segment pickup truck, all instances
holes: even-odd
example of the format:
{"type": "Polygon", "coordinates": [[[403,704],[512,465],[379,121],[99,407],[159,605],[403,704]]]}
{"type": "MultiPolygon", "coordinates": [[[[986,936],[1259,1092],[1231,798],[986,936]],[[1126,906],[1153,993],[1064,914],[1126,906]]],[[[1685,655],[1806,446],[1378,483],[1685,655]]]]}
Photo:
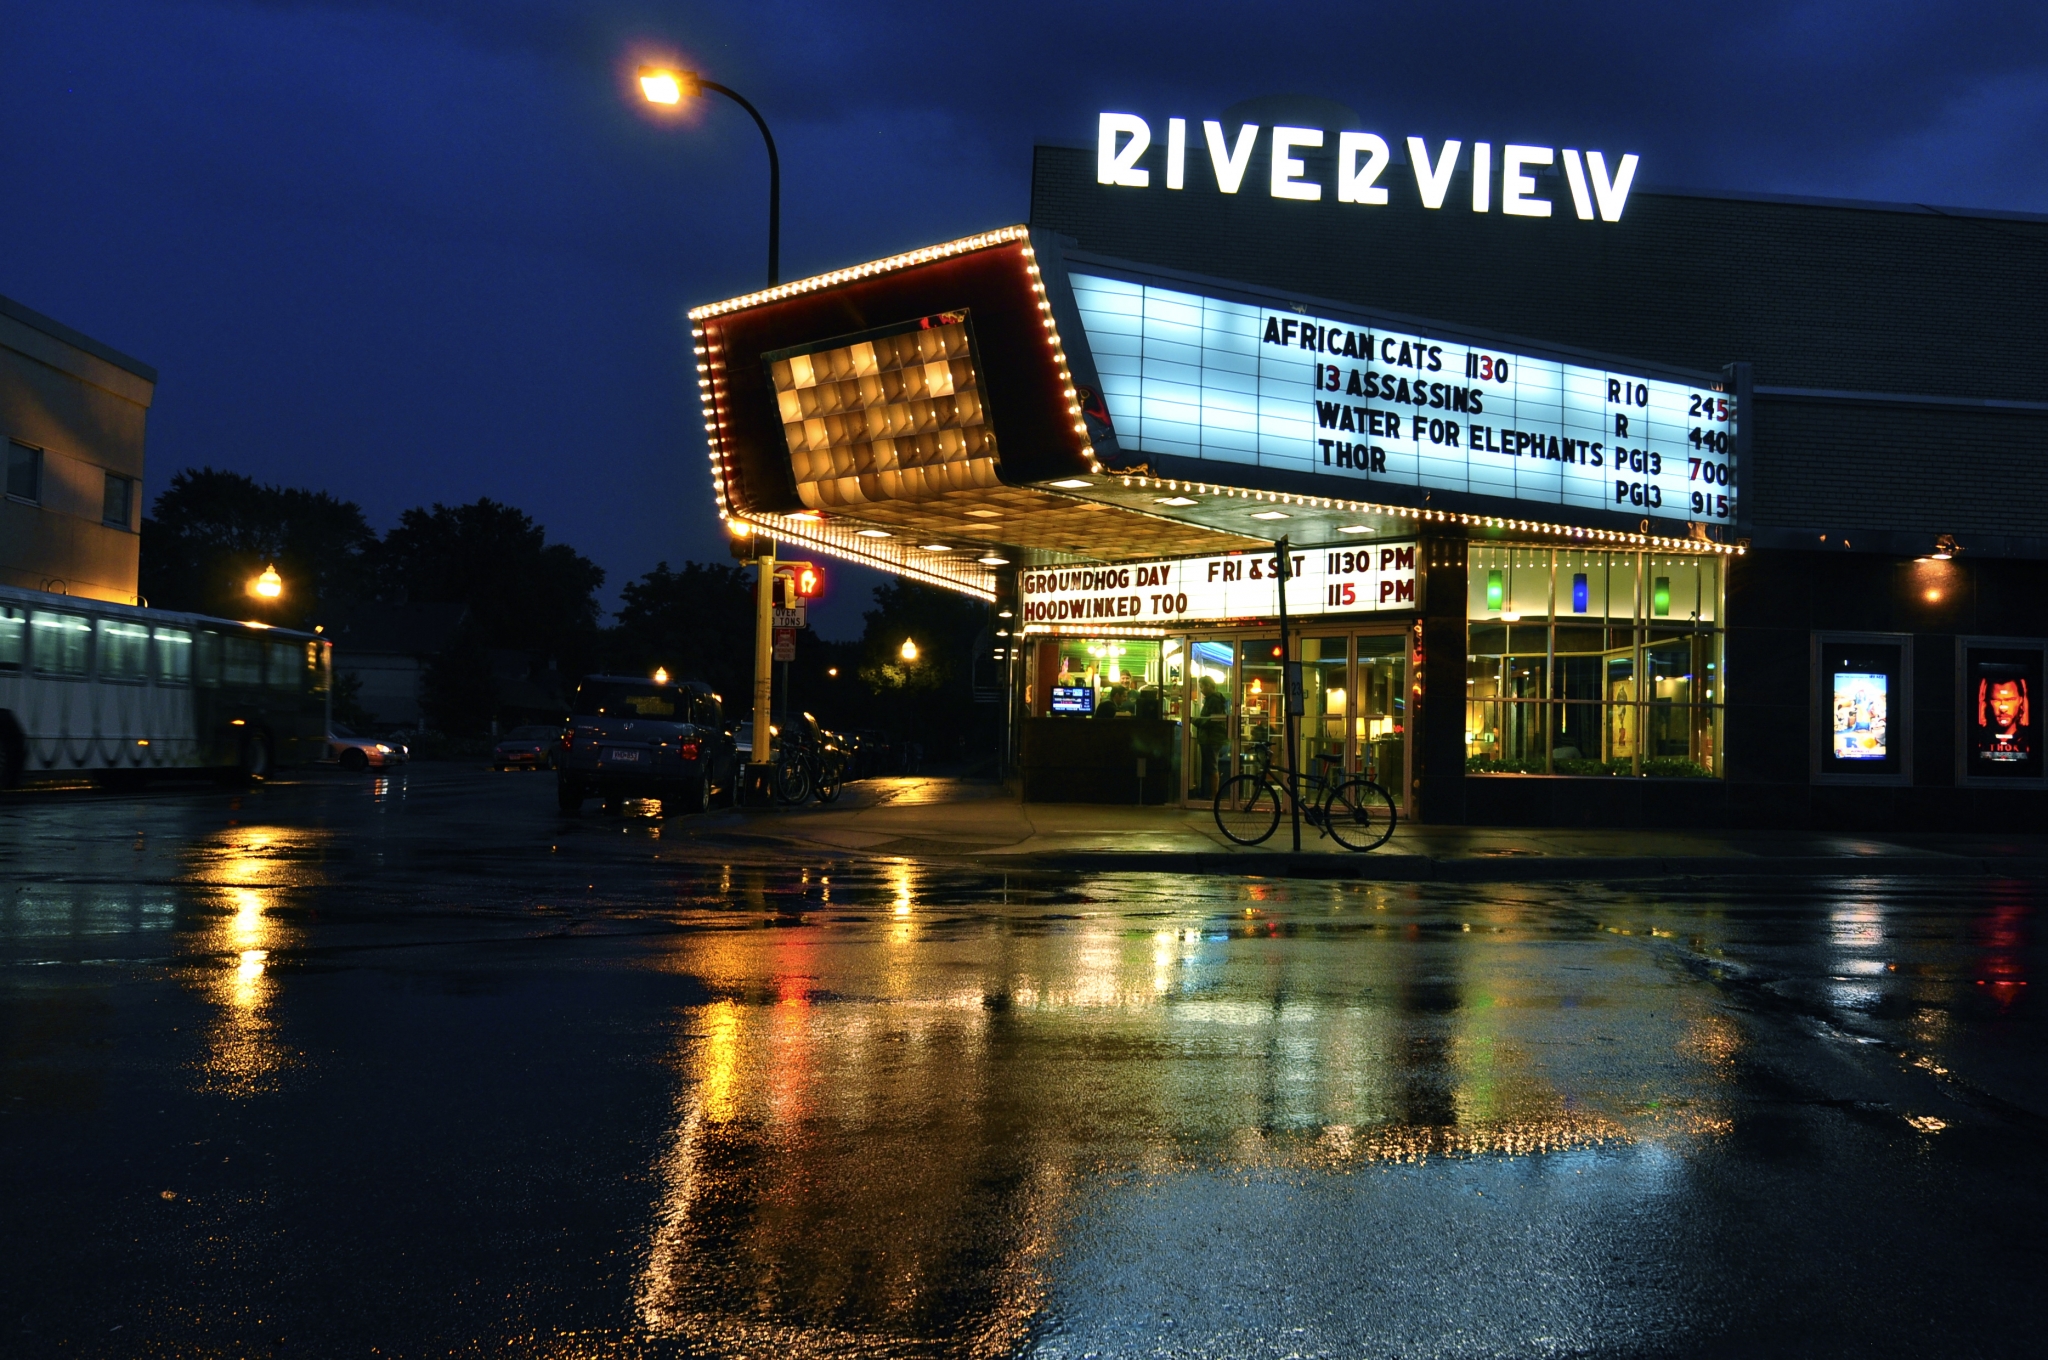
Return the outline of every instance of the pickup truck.
{"type": "Polygon", "coordinates": [[[664,814],[702,811],[715,793],[730,799],[737,787],[739,760],[732,732],[724,723],[721,699],[700,681],[669,682],[633,677],[598,675],[583,678],[577,688],[571,721],[558,760],[558,804],[564,812],[577,812],[588,797],[599,797],[607,810],[615,810],[625,797],[659,798],[664,814]]]}

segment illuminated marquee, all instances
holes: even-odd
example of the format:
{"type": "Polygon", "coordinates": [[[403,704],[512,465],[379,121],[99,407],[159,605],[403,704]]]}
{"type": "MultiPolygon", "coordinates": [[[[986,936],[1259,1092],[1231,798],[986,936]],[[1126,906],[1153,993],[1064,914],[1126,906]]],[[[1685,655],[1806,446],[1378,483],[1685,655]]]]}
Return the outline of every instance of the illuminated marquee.
{"type": "MultiPolygon", "coordinates": [[[[1314,202],[1329,194],[1338,202],[1370,208],[1390,203],[1386,178],[1394,154],[1386,138],[1374,132],[1341,131],[1332,136],[1323,129],[1245,124],[1228,130],[1216,120],[1201,123],[1210,183],[1224,195],[1239,193],[1262,141],[1267,145],[1267,192],[1274,198],[1314,202]],[[1335,150],[1334,183],[1309,180],[1307,162],[1296,152],[1335,150]]],[[[1620,221],[1640,162],[1635,153],[1621,155],[1611,171],[1603,152],[1507,143],[1502,149],[1498,186],[1501,212],[1507,216],[1548,218],[1553,215],[1553,200],[1539,196],[1534,171],[1562,165],[1572,214],[1579,220],[1620,221]]],[[[1472,142],[1469,157],[1461,140],[1447,139],[1432,155],[1424,138],[1409,136],[1405,143],[1417,197],[1424,209],[1439,210],[1446,204],[1455,171],[1465,165],[1471,212],[1491,212],[1496,181],[1492,143],[1472,142]]],[[[1117,187],[1149,188],[1152,172],[1139,163],[1154,141],[1150,122],[1137,114],[1102,112],[1098,120],[1098,183],[1117,187]]],[[[1162,187],[1177,191],[1188,187],[1188,120],[1167,119],[1162,187]]]]}
{"type": "Polygon", "coordinates": [[[1735,521],[1734,414],[1729,396],[1712,387],[1556,360],[1386,324],[1322,316],[1075,271],[1068,277],[1119,445],[1127,450],[1311,474],[1340,495],[1367,495],[1374,484],[1462,492],[1514,500],[1724,525],[1735,521]]]}
{"type": "MultiPolygon", "coordinates": [[[[1185,622],[1274,617],[1279,613],[1277,554],[1241,553],[1197,558],[1126,563],[1113,566],[1040,568],[1020,573],[1020,618],[1026,629],[1153,626],[1185,622]]],[[[1416,542],[1407,541],[1292,549],[1286,608],[1291,616],[1338,615],[1412,609],[1416,607],[1416,542]]]]}

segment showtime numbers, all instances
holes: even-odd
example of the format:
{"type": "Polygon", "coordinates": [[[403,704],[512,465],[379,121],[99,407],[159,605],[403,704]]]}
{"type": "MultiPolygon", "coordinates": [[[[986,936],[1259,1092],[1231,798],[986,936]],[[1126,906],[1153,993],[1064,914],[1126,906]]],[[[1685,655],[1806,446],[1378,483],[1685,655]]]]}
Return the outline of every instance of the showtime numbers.
{"type": "Polygon", "coordinates": [[[1510,369],[1509,361],[1505,358],[1476,352],[1468,352],[1465,376],[1469,379],[1504,383],[1508,380],[1510,369]]]}
{"type": "Polygon", "coordinates": [[[1730,450],[1730,436],[1727,431],[1706,430],[1695,426],[1689,433],[1689,441],[1694,448],[1725,455],[1730,450]]]}

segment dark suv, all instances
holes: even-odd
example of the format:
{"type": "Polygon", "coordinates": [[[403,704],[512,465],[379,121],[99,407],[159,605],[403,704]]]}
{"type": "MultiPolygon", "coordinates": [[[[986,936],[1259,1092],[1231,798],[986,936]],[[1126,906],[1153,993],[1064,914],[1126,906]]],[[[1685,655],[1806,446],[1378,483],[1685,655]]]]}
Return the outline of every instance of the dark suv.
{"type": "Polygon", "coordinates": [[[626,797],[660,798],[664,814],[703,811],[714,791],[730,797],[736,787],[738,760],[734,738],[724,723],[720,699],[700,682],[660,683],[640,677],[588,676],[577,687],[571,722],[558,763],[558,802],[563,811],[576,811],[588,796],[599,796],[609,809],[626,797]]]}

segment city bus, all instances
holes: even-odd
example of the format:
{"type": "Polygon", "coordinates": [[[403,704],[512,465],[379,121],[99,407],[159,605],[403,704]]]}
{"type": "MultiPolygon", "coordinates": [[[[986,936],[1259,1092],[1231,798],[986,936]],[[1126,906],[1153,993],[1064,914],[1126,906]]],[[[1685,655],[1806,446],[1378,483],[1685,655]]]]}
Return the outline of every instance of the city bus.
{"type": "Polygon", "coordinates": [[[208,772],[255,781],[278,767],[314,761],[325,754],[331,699],[331,643],[318,635],[262,625],[0,586],[0,787],[84,777],[106,782],[140,779],[154,772],[208,772]]]}

